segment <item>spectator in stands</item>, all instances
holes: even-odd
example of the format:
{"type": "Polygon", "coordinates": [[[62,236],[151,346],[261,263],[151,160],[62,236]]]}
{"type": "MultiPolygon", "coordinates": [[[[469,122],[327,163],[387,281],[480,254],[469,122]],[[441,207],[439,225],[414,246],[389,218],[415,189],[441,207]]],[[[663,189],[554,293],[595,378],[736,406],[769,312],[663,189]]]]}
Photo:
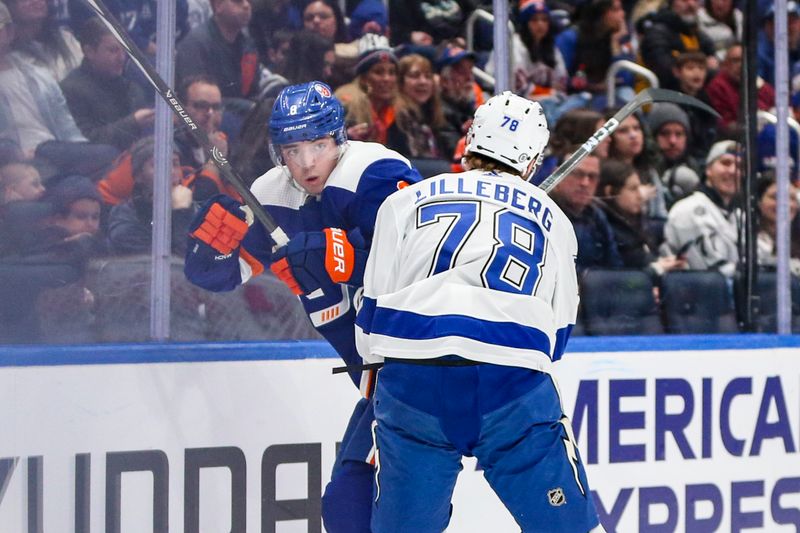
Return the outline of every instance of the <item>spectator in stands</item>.
{"type": "MultiPolygon", "coordinates": [[[[150,253],[152,242],[152,212],[154,177],[154,149],[155,141],[151,136],[137,142],[131,150],[131,163],[134,180],[132,197],[123,203],[113,207],[109,215],[108,228],[109,243],[113,253],[121,254],[150,253]]],[[[185,251],[186,234],[195,209],[191,190],[181,184],[182,172],[178,153],[174,151],[171,176],[172,190],[172,252],[179,255],[185,251]]]]}
{"type": "Polygon", "coordinates": [[[273,62],[274,58],[269,58],[269,50],[280,50],[284,45],[288,45],[288,40],[293,32],[303,28],[303,23],[300,9],[290,0],[253,0],[252,5],[253,14],[249,24],[249,33],[255,43],[262,60],[271,71],[280,71],[279,67],[273,62]]]}
{"type": "MultiPolygon", "coordinates": [[[[513,89],[515,93],[527,98],[539,101],[543,106],[548,122],[554,124],[563,111],[560,106],[566,96],[566,91],[568,74],[560,51],[555,45],[555,32],[550,23],[550,12],[544,0],[520,0],[517,21],[519,30],[512,35],[511,48],[512,79],[513,89]]],[[[484,69],[490,74],[494,73],[494,54],[492,53],[484,69]]]]}
{"type": "MultiPolygon", "coordinates": [[[[553,172],[575,145],[581,145],[593,135],[604,122],[603,116],[596,111],[582,108],[575,108],[562,115],[552,128],[547,154],[536,174],[531,178],[531,182],[538,185],[553,172]]],[[[608,156],[608,149],[611,139],[607,137],[594,149],[593,154],[602,161],[608,156]]]]}
{"type": "Polygon", "coordinates": [[[432,65],[429,60],[419,54],[411,54],[400,59],[398,66],[399,94],[396,105],[395,120],[388,130],[387,146],[410,158],[437,158],[448,159],[441,147],[437,133],[444,122],[440,96],[434,78],[432,65]]]}
{"type": "MultiPolygon", "coordinates": [[[[757,172],[762,173],[775,172],[778,164],[776,149],[777,133],[776,124],[766,123],[757,134],[756,141],[757,165],[757,172]]],[[[798,133],[790,127],[789,132],[789,148],[788,152],[789,176],[791,181],[797,182],[800,169],[798,162],[798,133]]]]}
{"type": "Polygon", "coordinates": [[[392,50],[388,46],[388,40],[380,36],[376,36],[373,45],[360,54],[356,69],[356,79],[350,84],[341,87],[336,91],[336,95],[344,106],[347,112],[348,136],[356,140],[365,140],[386,144],[389,128],[394,121],[398,85],[397,74],[398,61],[392,50]],[[355,132],[352,126],[366,124],[366,128],[360,128],[355,132]]]}
{"type": "Polygon", "coordinates": [[[436,63],[437,70],[439,71],[443,112],[446,124],[440,130],[443,148],[446,154],[453,154],[460,139],[466,135],[476,108],[483,103],[484,99],[483,93],[475,81],[472,69],[475,64],[475,54],[467,51],[457,45],[449,44],[444,47],[436,63]]]}
{"type": "Polygon", "coordinates": [[[613,231],[614,236],[624,267],[635,269],[645,269],[655,276],[661,276],[665,272],[685,267],[685,260],[677,258],[673,255],[659,257],[658,248],[664,236],[654,233],[644,219],[644,198],[641,193],[642,183],[635,168],[627,162],[610,159],[602,163],[599,187],[599,205],[604,212],[613,231]]]}
{"type": "MultiPolygon", "coordinates": [[[[638,114],[632,114],[621,122],[617,129],[611,136],[608,151],[608,159],[623,162],[633,167],[641,184],[641,193],[644,204],[643,212],[647,223],[666,220],[669,205],[671,205],[669,192],[661,181],[659,174],[655,167],[655,153],[642,121],[638,114]]],[[[606,119],[611,118],[617,110],[609,110],[606,114],[606,119]]]]}
{"type": "Polygon", "coordinates": [[[402,0],[388,0],[390,33],[394,44],[411,43],[417,45],[430,46],[453,38],[462,34],[465,20],[479,4],[478,0],[432,0],[428,2],[422,2],[402,0]]]}
{"type": "Polygon", "coordinates": [[[357,39],[366,34],[372,33],[374,34],[387,35],[388,29],[388,14],[385,6],[382,0],[361,0],[350,15],[349,32],[350,39],[357,39]]]}
{"type": "Polygon", "coordinates": [[[45,199],[53,206],[53,214],[48,224],[49,230],[57,240],[61,240],[73,242],[84,238],[90,239],[90,243],[84,243],[84,250],[88,253],[96,253],[102,250],[102,240],[97,238],[100,232],[101,198],[94,184],[86,178],[79,176],[70,176],[60,181],[48,189],[45,199]]]}
{"type": "MultiPolygon", "coordinates": [[[[227,136],[220,129],[223,120],[224,110],[221,91],[216,81],[209,76],[197,75],[182,80],[178,87],[177,93],[187,112],[195,124],[205,132],[211,142],[226,156],[228,152],[227,136]]],[[[175,141],[180,153],[181,165],[196,170],[203,166],[207,162],[207,157],[203,148],[197,144],[187,128],[179,126],[175,134],[175,141]]]]}
{"type": "Polygon", "coordinates": [[[347,29],[342,12],[337,1],[333,0],[311,0],[306,3],[302,13],[303,21],[303,27],[307,30],[314,32],[336,43],[349,42],[347,29]]]}
{"type": "Polygon", "coordinates": [[[35,201],[41,199],[45,191],[40,174],[36,167],[30,163],[10,163],[0,167],[0,205],[13,201],[35,201]]]}
{"type": "Polygon", "coordinates": [[[739,259],[737,246],[741,211],[736,201],[741,173],[740,154],[736,141],[720,141],[713,145],[706,159],[705,181],[692,195],[678,202],[671,208],[665,230],[665,241],[674,254],[685,256],[689,268],[699,270],[717,270],[730,279],[734,276],[739,259]]]}
{"type": "MultiPolygon", "coordinates": [[[[127,31],[136,45],[147,55],[154,59],[156,48],[155,40],[157,25],[157,0],[106,0],[104,3],[108,9],[127,31]]],[[[79,34],[86,21],[95,16],[94,12],[84,0],[68,0],[70,24],[74,33],[79,34]]],[[[189,31],[187,0],[175,0],[176,39],[180,40],[189,31]]]]}
{"type": "Polygon", "coordinates": [[[23,58],[40,67],[47,69],[57,81],[61,81],[68,73],[79,65],[83,56],[79,43],[70,32],[60,27],[54,15],[54,11],[47,0],[8,0],[7,4],[15,24],[15,40],[13,46],[14,50],[23,58]]]}
{"type": "Polygon", "coordinates": [[[698,18],[700,30],[707,35],[714,44],[717,56],[721,60],[724,53],[733,43],[741,40],[743,29],[743,14],[735,5],[734,0],[706,0],[704,5],[698,10],[698,18]]]}
{"type": "Polygon", "coordinates": [[[655,72],[662,87],[677,90],[679,89],[679,83],[673,72],[676,57],[683,52],[698,51],[706,54],[708,70],[715,71],[718,66],[714,43],[707,35],[700,30],[698,16],[699,4],[698,0],[670,0],[668,5],[652,15],[639,21],[643,38],[640,44],[640,53],[646,67],[655,72]]]}
{"type": "MultiPolygon", "coordinates": [[[[777,247],[776,243],[777,227],[777,184],[773,173],[769,173],[758,179],[756,190],[756,195],[758,207],[757,260],[760,267],[775,268],[777,264],[777,247]]],[[[800,232],[797,224],[798,202],[798,196],[800,192],[795,185],[789,184],[789,226],[791,230],[790,241],[790,258],[789,265],[791,273],[796,276],[800,276],[800,232]]]]}
{"type": "Polygon", "coordinates": [[[287,61],[280,74],[274,73],[267,78],[262,85],[259,99],[270,98],[275,98],[282,89],[288,85],[317,80],[325,81],[330,79],[333,74],[335,60],[334,43],[330,40],[314,32],[307,30],[300,30],[292,35],[289,42],[289,50],[291,50],[291,61],[287,61]]]}
{"type": "MultiPolygon", "coordinates": [[[[556,44],[561,52],[570,76],[569,87],[572,92],[588,92],[595,96],[595,106],[601,109],[608,106],[603,98],[606,92],[606,75],[611,64],[620,60],[634,60],[633,49],[625,18],[625,13],[620,0],[592,0],[583,5],[579,13],[577,24],[556,36],[556,44]]],[[[627,74],[620,74],[616,81],[617,88],[616,98],[623,102],[628,101],[633,95],[632,87],[633,78],[627,74]]]]}
{"type": "MultiPolygon", "coordinates": [[[[263,43],[258,45],[258,52],[263,61],[265,68],[271,73],[278,74],[282,74],[289,63],[289,58],[295,59],[295,50],[292,50],[291,45],[292,37],[298,32],[281,29],[275,30],[275,32],[262,37],[263,43]]],[[[256,20],[254,15],[252,20],[256,20]]]]}
{"type": "Polygon", "coordinates": [[[49,162],[62,174],[72,174],[93,175],[105,168],[116,155],[116,150],[109,146],[89,144],[76,125],[57,82],[48,71],[33,65],[9,52],[14,35],[14,27],[8,8],[0,1],[0,139],[8,140],[19,146],[25,159],[31,159],[34,155],[49,162]]]}
{"type": "Polygon", "coordinates": [[[209,0],[187,0],[188,13],[187,14],[187,31],[206,23],[213,15],[209,0]]]}
{"type": "MultiPolygon", "coordinates": [[[[679,55],[675,60],[675,65],[673,72],[679,84],[679,90],[709,105],[712,104],[704,88],[706,81],[707,72],[705,55],[701,52],[687,52],[679,55]]],[[[684,110],[689,118],[691,143],[689,147],[689,154],[697,158],[704,157],[717,137],[716,126],[716,117],[709,113],[692,106],[688,106],[684,110]]]]}
{"type": "Polygon", "coordinates": [[[87,21],[79,35],[85,58],[79,68],[72,71],[60,84],[72,115],[83,134],[91,141],[108,143],[124,151],[139,138],[151,132],[154,119],[152,93],[146,93],[139,85],[123,76],[127,55],[124,48],[99,18],[94,18],[87,21]]]}
{"type": "Polygon", "coordinates": [[[249,0],[212,0],[213,17],[204,25],[194,29],[178,44],[176,59],[176,79],[184,79],[194,75],[206,75],[216,79],[225,98],[245,98],[257,95],[260,81],[260,67],[258,54],[252,41],[244,32],[251,18],[251,6],[249,0]]]}
{"type": "MultiPolygon", "coordinates": [[[[215,81],[205,76],[193,76],[183,81],[178,90],[179,97],[186,107],[187,112],[199,128],[203,130],[212,144],[226,158],[229,153],[229,145],[227,136],[220,128],[223,117],[223,106],[221,92],[215,81]]],[[[205,149],[196,144],[193,137],[186,128],[180,128],[175,135],[175,144],[180,155],[181,165],[189,172],[189,176],[184,184],[192,190],[194,201],[201,202],[217,194],[226,194],[238,199],[238,193],[220,176],[218,168],[214,162],[208,158],[205,149]]]]}
{"type": "MultiPolygon", "coordinates": [[[[719,135],[723,137],[737,137],[742,127],[739,123],[740,94],[742,83],[742,66],[743,48],[742,44],[737,42],[731,45],[723,55],[719,71],[709,82],[705,89],[712,107],[721,115],[718,121],[719,135]]],[[[759,77],[756,82],[758,87],[757,99],[759,110],[769,110],[775,106],[775,92],[772,86],[759,77]]]]}
{"type": "Polygon", "coordinates": [[[600,160],[593,153],[583,159],[551,192],[551,196],[572,222],[578,242],[578,256],[576,261],[579,272],[588,268],[619,268],[623,265],[613,232],[606,216],[595,202],[595,196],[600,176],[600,160]]]}
{"type": "MultiPolygon", "coordinates": [[[[775,42],[774,1],[762,18],[762,28],[758,35],[757,55],[758,75],[768,83],[774,86],[775,60],[775,42]]],[[[788,26],[788,38],[789,72],[793,72],[793,68],[800,60],[800,4],[794,0],[790,0],[787,4],[788,26]]]]}
{"type": "Polygon", "coordinates": [[[690,128],[688,115],[683,109],[673,103],[663,102],[654,104],[648,118],[648,123],[651,131],[655,138],[660,157],[660,161],[656,166],[662,181],[670,195],[669,207],[676,201],[689,195],[700,185],[700,173],[698,165],[688,152],[690,128]]]}

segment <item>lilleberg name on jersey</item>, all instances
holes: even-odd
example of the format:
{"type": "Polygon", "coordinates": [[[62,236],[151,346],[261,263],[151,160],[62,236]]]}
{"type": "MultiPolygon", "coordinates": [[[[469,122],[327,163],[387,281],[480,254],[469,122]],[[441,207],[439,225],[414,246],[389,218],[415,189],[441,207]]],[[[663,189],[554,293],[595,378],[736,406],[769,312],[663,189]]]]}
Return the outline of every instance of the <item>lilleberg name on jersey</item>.
{"type": "MultiPolygon", "coordinates": [[[[550,231],[553,217],[549,207],[543,207],[541,201],[523,189],[507,185],[479,179],[469,179],[456,175],[450,175],[435,179],[427,180],[416,191],[415,205],[429,198],[451,195],[464,195],[487,199],[502,204],[533,214],[546,231],[550,231]]],[[[496,176],[494,173],[489,176],[496,176]]]]}

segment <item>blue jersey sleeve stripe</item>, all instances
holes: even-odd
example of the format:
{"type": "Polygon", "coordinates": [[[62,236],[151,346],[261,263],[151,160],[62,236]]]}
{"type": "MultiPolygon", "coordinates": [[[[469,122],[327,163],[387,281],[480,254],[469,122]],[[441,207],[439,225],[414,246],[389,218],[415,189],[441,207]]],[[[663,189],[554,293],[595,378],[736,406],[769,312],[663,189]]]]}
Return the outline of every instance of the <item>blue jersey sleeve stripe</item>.
{"type": "Polygon", "coordinates": [[[565,327],[558,329],[556,332],[556,343],[552,359],[554,362],[559,360],[563,355],[572,330],[575,324],[570,324],[565,327]]]}
{"type": "Polygon", "coordinates": [[[550,342],[548,336],[540,329],[509,322],[494,322],[461,315],[443,315],[431,316],[387,308],[379,308],[375,313],[372,325],[372,333],[410,340],[425,340],[453,336],[466,338],[488,344],[513,348],[538,350],[546,353],[550,353],[550,342]]]}
{"type": "Polygon", "coordinates": [[[369,334],[371,330],[373,320],[376,307],[376,300],[368,297],[362,297],[362,306],[356,318],[356,325],[360,327],[364,333],[369,334]]]}

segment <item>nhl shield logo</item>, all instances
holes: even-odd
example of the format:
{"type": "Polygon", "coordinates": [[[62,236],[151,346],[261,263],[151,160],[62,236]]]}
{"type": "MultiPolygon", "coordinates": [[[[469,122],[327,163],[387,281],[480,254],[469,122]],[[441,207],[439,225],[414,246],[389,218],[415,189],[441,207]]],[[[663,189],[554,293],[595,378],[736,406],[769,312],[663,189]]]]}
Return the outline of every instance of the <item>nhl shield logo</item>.
{"type": "Polygon", "coordinates": [[[560,506],[566,504],[566,497],[561,487],[552,489],[547,492],[548,502],[553,506],[560,506]]]}

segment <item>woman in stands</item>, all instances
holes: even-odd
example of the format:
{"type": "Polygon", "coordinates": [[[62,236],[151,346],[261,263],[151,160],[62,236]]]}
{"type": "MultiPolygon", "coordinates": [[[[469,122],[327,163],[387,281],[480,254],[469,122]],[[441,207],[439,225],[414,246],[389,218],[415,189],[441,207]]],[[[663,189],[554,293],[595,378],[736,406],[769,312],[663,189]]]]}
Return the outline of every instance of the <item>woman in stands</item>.
{"type": "Polygon", "coordinates": [[[398,90],[398,77],[397,72],[398,60],[384,36],[368,35],[362,38],[364,51],[360,55],[355,68],[356,78],[351,82],[337,89],[335,94],[346,110],[347,137],[356,140],[377,142],[386,145],[388,138],[388,131],[395,119],[395,108],[398,90]]]}
{"type": "Polygon", "coordinates": [[[45,0],[7,0],[6,3],[12,15],[15,27],[15,38],[13,46],[18,54],[35,64],[48,70],[57,81],[61,81],[70,71],[78,67],[82,61],[83,55],[80,45],[73,35],[68,31],[59,27],[49,3],[45,0]]]}
{"type": "Polygon", "coordinates": [[[599,203],[606,215],[613,230],[620,255],[626,268],[646,270],[654,276],[659,276],[668,271],[685,268],[686,264],[685,259],[672,256],[659,257],[657,250],[659,238],[647,231],[643,215],[644,199],[641,193],[641,182],[637,171],[631,164],[617,160],[610,159],[602,162],[598,193],[599,203]]]}
{"type": "Polygon", "coordinates": [[[398,78],[399,92],[395,109],[395,121],[389,128],[387,136],[387,146],[410,158],[447,158],[444,154],[436,133],[443,124],[444,120],[439,92],[434,77],[432,65],[429,60],[419,54],[412,54],[402,58],[398,64],[398,78]]]}
{"type": "MultiPolygon", "coordinates": [[[[569,90],[574,93],[588,92],[592,94],[593,107],[601,109],[609,106],[604,97],[606,89],[606,75],[612,63],[621,60],[635,60],[631,37],[628,31],[624,10],[620,0],[592,0],[584,3],[578,13],[576,25],[560,33],[556,38],[556,45],[560,50],[570,75],[569,90]]],[[[633,76],[628,73],[620,73],[616,80],[616,101],[625,102],[634,96],[632,88],[633,76]]]]}
{"type": "MultiPolygon", "coordinates": [[[[662,183],[654,166],[655,155],[649,135],[643,123],[637,114],[633,114],[622,121],[616,131],[612,134],[608,151],[609,159],[620,161],[630,165],[635,169],[641,182],[641,192],[643,197],[645,222],[648,227],[654,227],[650,232],[659,237],[655,244],[660,244],[663,225],[667,217],[668,208],[672,203],[667,189],[662,183]]],[[[615,110],[609,110],[605,116],[606,120],[613,116],[615,110]]]]}
{"type": "MultiPolygon", "coordinates": [[[[513,89],[516,94],[542,103],[549,124],[553,124],[568,109],[561,109],[566,97],[566,90],[568,75],[561,53],[555,45],[554,33],[551,23],[549,10],[544,0],[521,0],[517,19],[519,30],[512,35],[511,52],[513,89]]],[[[486,66],[487,72],[494,73],[494,54],[492,54],[486,66]]],[[[573,107],[584,104],[584,100],[577,100],[573,107]]]]}
{"type": "Polygon", "coordinates": [[[304,29],[315,32],[328,39],[336,43],[348,42],[347,29],[342,12],[337,1],[333,0],[311,0],[304,5],[302,16],[304,29]]]}
{"type": "MultiPolygon", "coordinates": [[[[757,261],[759,266],[775,269],[777,262],[776,232],[777,212],[777,185],[774,175],[770,172],[758,180],[756,190],[758,201],[757,261]]],[[[791,234],[790,247],[790,270],[793,275],[800,276],[800,228],[798,228],[798,189],[790,183],[789,200],[789,214],[791,234]]]]}

